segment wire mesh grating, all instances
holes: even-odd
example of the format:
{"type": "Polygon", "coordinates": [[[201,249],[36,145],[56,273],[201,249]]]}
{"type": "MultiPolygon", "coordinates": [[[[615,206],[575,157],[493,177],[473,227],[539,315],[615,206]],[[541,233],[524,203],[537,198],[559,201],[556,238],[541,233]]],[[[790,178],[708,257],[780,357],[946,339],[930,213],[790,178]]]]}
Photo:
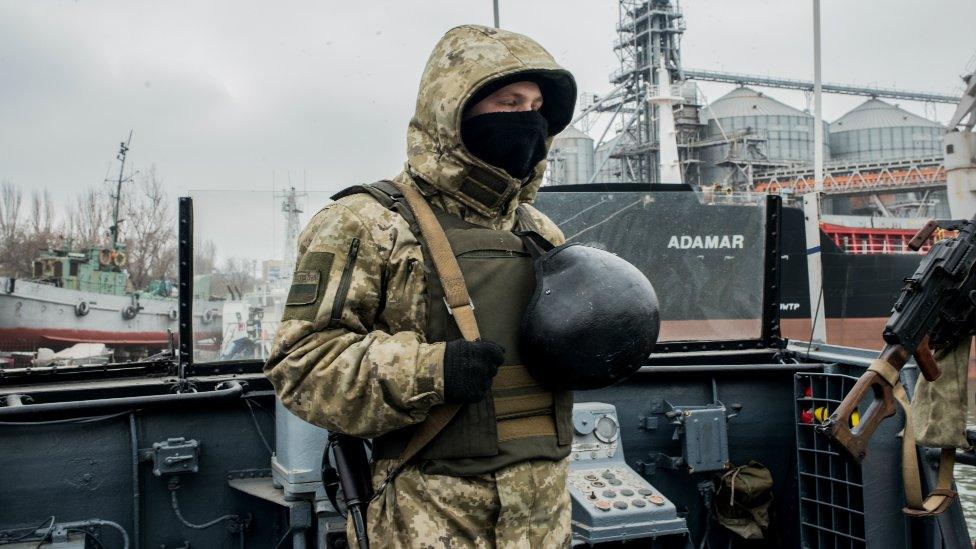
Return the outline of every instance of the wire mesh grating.
{"type": "Polygon", "coordinates": [[[860,464],[838,453],[823,434],[816,432],[815,427],[832,412],[858,379],[840,374],[816,373],[802,373],[795,376],[798,481],[800,493],[799,505],[802,548],[807,549],[856,549],[866,547],[862,472],[860,464]]]}

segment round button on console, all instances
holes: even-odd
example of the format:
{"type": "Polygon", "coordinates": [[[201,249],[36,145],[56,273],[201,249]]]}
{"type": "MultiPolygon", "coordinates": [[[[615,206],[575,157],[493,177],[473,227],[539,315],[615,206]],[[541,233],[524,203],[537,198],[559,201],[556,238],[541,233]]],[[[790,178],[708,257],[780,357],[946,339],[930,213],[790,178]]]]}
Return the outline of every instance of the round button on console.
{"type": "Polygon", "coordinates": [[[598,479],[597,475],[593,474],[588,474],[584,477],[586,480],[593,481],[599,480],[598,479]]]}
{"type": "Polygon", "coordinates": [[[609,484],[617,486],[622,484],[622,481],[618,479],[614,478],[609,480],[609,484]]]}
{"type": "Polygon", "coordinates": [[[647,488],[638,488],[638,493],[643,496],[648,496],[654,493],[653,492],[653,491],[647,488]]]}
{"type": "Polygon", "coordinates": [[[616,497],[617,493],[611,490],[607,490],[602,493],[603,496],[608,498],[612,498],[616,497]]]}
{"type": "Polygon", "coordinates": [[[628,508],[628,504],[624,501],[618,500],[619,501],[615,501],[613,505],[615,508],[623,510],[628,508]]]}
{"type": "Polygon", "coordinates": [[[609,511],[611,508],[611,504],[607,501],[603,500],[599,500],[595,502],[594,501],[594,506],[599,509],[603,511],[609,511]]]}
{"type": "Polygon", "coordinates": [[[607,470],[603,472],[601,476],[606,479],[612,479],[615,477],[614,473],[609,470],[607,470]]]}
{"type": "Polygon", "coordinates": [[[662,506],[665,502],[664,498],[658,495],[652,495],[645,497],[648,501],[657,506],[662,506]]]}
{"type": "Polygon", "coordinates": [[[620,489],[620,493],[624,496],[632,496],[634,495],[634,491],[628,488],[620,489]]]}
{"type": "Polygon", "coordinates": [[[603,482],[598,480],[595,480],[590,483],[597,488],[601,488],[606,486],[607,485],[603,482]]]}
{"type": "Polygon", "coordinates": [[[640,499],[633,499],[630,503],[636,507],[641,508],[642,508],[646,506],[646,502],[644,500],[640,499]]]}

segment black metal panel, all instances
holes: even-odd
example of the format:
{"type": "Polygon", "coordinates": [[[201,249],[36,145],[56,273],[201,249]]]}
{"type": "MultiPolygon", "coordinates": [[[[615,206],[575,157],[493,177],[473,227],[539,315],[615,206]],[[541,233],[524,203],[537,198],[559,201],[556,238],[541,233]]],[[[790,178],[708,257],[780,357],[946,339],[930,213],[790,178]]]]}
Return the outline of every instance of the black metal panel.
{"type": "Polygon", "coordinates": [[[587,192],[592,193],[621,192],[690,192],[694,190],[689,184],[627,183],[598,183],[593,183],[570,185],[552,185],[541,187],[539,191],[543,193],[550,192],[587,192]]]}
{"type": "MultiPolygon", "coordinates": [[[[720,399],[729,409],[741,403],[741,413],[728,424],[729,455],[734,466],[756,459],[770,469],[774,480],[773,525],[765,547],[800,547],[798,466],[795,438],[795,373],[824,367],[820,364],[777,364],[771,351],[766,351],[764,364],[760,352],[732,354],[721,352],[655,357],[654,363],[618,386],[575,394],[576,401],[602,401],[616,405],[627,463],[642,474],[686,513],[696,547],[707,527],[698,483],[715,477],[689,474],[686,470],[652,466],[657,455],[681,456],[681,442],[673,437],[673,427],[668,421],[645,421],[666,402],[676,405],[704,405],[720,399]]],[[[133,485],[129,410],[93,421],[45,424],[0,424],[0,530],[38,525],[53,514],[60,521],[100,518],[120,523],[135,538],[136,524],[133,508],[139,509],[139,537],[144,547],[232,547],[241,540],[223,524],[202,531],[185,528],[174,516],[166,480],[153,476],[151,462],[140,460],[136,468],[138,483],[133,485]]],[[[178,496],[183,514],[191,521],[204,522],[228,513],[252,518],[244,539],[247,547],[273,547],[288,528],[283,510],[228,488],[227,474],[235,470],[267,470],[270,456],[257,429],[273,444],[273,397],[266,380],[251,374],[246,398],[262,407],[251,411],[243,399],[175,400],[168,406],[135,411],[137,448],[150,449],[153,443],[176,437],[199,440],[201,451],[198,473],[182,475],[178,496]]],[[[915,548],[968,539],[958,504],[937,522],[921,520],[910,534],[890,524],[902,521],[898,439],[894,436],[901,422],[889,419],[879,430],[863,468],[864,508],[871,510],[863,532],[871,547],[909,547],[908,539],[916,539],[915,548]]],[[[121,380],[10,389],[33,395],[38,403],[66,400],[165,394],[177,380],[121,380]]],[[[727,547],[731,534],[713,522],[709,536],[712,547],[727,547]]],[[[194,380],[201,393],[212,390],[219,382],[242,378],[226,376],[194,380]]],[[[120,547],[118,535],[104,527],[100,535],[106,547],[120,547]]],[[[241,362],[234,367],[250,368],[255,365],[241,362]]]]}
{"type": "Polygon", "coordinates": [[[766,243],[764,265],[764,274],[762,332],[761,339],[765,342],[767,347],[781,347],[782,343],[780,327],[780,300],[781,284],[780,255],[782,235],[782,201],[780,197],[775,195],[769,195],[767,199],[766,212],[766,243]]]}
{"type": "MultiPolygon", "coordinates": [[[[138,486],[133,486],[132,453],[129,413],[125,412],[95,420],[52,424],[0,423],[0,512],[0,530],[38,525],[53,514],[59,522],[97,518],[119,522],[129,533],[135,547],[181,547],[237,547],[241,540],[224,523],[201,531],[181,526],[172,509],[166,479],[153,476],[151,461],[138,463],[138,486]],[[140,509],[139,528],[141,540],[135,540],[134,501],[140,509]]],[[[199,524],[228,513],[252,518],[244,537],[246,547],[274,547],[287,528],[287,517],[275,506],[233,490],[227,484],[227,473],[234,470],[268,469],[270,456],[257,433],[259,427],[272,446],[274,441],[273,398],[267,394],[249,397],[255,406],[253,418],[244,398],[229,402],[177,404],[167,409],[134,412],[138,448],[145,449],[168,438],[183,437],[201,442],[200,472],[183,475],[177,494],[183,516],[199,524]]],[[[121,548],[120,536],[104,526],[100,535],[105,548],[121,548]]]]}
{"type": "Polygon", "coordinates": [[[178,251],[179,265],[178,269],[179,285],[179,374],[181,378],[192,368],[193,338],[193,233],[193,214],[192,197],[179,197],[178,226],[178,251]]]}
{"type": "Polygon", "coordinates": [[[757,339],[726,341],[682,341],[661,343],[654,348],[656,353],[665,353],[782,348],[785,343],[781,338],[780,307],[780,294],[782,287],[781,258],[782,226],[782,201],[779,196],[768,195],[766,205],[765,248],[764,259],[761,336],[757,339]]]}

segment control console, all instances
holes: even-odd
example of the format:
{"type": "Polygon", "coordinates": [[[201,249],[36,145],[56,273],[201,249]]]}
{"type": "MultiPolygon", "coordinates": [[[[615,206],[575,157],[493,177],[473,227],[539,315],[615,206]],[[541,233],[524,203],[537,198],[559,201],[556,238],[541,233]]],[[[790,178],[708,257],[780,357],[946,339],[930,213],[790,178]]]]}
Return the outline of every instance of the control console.
{"type": "Polygon", "coordinates": [[[572,500],[573,544],[587,544],[675,535],[686,535],[688,531],[684,519],[678,517],[675,505],[626,464],[620,440],[620,429],[615,407],[609,403],[575,403],[573,410],[574,439],[570,459],[568,485],[572,500]]]}

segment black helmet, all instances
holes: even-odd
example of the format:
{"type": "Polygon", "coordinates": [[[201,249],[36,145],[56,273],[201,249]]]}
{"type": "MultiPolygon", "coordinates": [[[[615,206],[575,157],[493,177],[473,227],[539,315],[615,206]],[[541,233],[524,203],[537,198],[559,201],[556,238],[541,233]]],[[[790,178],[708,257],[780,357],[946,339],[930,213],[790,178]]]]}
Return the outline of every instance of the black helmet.
{"type": "Polygon", "coordinates": [[[641,271],[625,260],[607,251],[578,244],[567,244],[543,252],[539,249],[535,262],[536,287],[520,326],[520,351],[527,368],[534,377],[551,388],[581,390],[608,386],[634,373],[651,352],[659,334],[660,322],[657,296],[651,284],[641,271]]]}

